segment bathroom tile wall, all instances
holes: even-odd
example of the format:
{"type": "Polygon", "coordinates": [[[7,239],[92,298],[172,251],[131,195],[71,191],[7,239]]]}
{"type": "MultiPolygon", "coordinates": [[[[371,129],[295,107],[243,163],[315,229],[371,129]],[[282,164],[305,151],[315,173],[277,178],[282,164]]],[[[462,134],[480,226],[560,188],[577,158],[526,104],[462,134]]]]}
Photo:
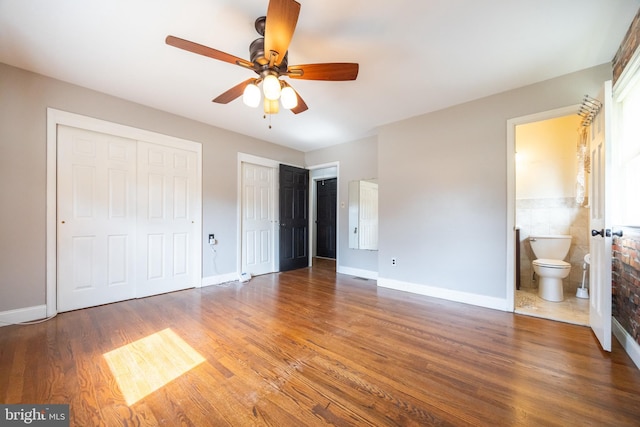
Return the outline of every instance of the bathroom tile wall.
{"type": "Polygon", "coordinates": [[[578,206],[574,198],[550,198],[546,199],[522,199],[516,200],[516,223],[520,230],[520,274],[521,288],[537,288],[537,283],[533,278],[532,262],[535,258],[527,238],[532,235],[540,235],[559,234],[572,236],[571,248],[566,259],[572,266],[570,274],[563,282],[564,291],[572,293],[581,285],[582,280],[584,257],[589,251],[589,208],[582,206],[578,206]]]}
{"type": "Polygon", "coordinates": [[[612,315],[639,345],[640,343],[640,230],[628,228],[623,228],[623,238],[614,237],[613,246],[612,283],[613,300],[612,305],[612,315]]]}

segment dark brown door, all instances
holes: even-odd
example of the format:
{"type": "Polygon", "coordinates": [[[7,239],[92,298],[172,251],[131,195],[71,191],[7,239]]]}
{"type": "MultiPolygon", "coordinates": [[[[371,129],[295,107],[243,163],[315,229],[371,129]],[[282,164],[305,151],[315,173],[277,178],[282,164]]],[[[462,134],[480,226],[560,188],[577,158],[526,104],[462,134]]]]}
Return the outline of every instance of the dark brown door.
{"type": "Polygon", "coordinates": [[[336,219],[337,197],[337,177],[330,179],[316,181],[316,204],[317,208],[316,231],[316,256],[334,259],[336,258],[336,219]]]}
{"type": "Polygon", "coordinates": [[[309,218],[308,214],[309,176],[308,170],[280,164],[280,175],[279,179],[280,187],[279,197],[280,201],[280,232],[279,259],[280,263],[279,270],[284,271],[307,267],[309,263],[308,248],[308,224],[309,218]]]}

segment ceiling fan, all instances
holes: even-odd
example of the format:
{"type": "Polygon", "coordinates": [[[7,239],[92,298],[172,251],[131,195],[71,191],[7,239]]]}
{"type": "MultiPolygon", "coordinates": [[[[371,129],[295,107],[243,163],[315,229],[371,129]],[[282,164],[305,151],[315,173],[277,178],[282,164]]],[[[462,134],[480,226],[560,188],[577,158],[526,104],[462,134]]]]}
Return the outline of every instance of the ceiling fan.
{"type": "Polygon", "coordinates": [[[300,10],[300,4],[294,0],[270,0],[266,16],[259,17],[255,22],[256,31],[262,36],[250,44],[250,61],[246,60],[210,47],[170,35],[166,37],[166,44],[191,52],[243,67],[255,72],[260,77],[247,79],[218,96],[213,102],[227,104],[242,95],[244,103],[253,107],[258,107],[262,96],[258,85],[262,84],[262,92],[264,96],[264,114],[274,114],[279,111],[279,99],[283,106],[296,114],[306,111],[308,107],[298,93],[286,82],[279,78],[284,76],[294,79],[334,81],[356,80],[360,66],[356,63],[327,63],[296,65],[288,66],[288,48],[295,30],[300,10]]]}

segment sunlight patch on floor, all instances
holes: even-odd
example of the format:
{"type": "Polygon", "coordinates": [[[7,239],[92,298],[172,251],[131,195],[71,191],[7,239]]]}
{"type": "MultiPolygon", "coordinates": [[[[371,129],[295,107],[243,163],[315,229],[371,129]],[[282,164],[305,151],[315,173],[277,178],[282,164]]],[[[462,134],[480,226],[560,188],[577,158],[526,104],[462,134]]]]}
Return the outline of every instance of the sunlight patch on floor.
{"type": "Polygon", "coordinates": [[[162,387],[190,370],[206,360],[169,328],[168,328],[106,353],[103,355],[111,370],[126,401],[129,406],[162,387]]]}

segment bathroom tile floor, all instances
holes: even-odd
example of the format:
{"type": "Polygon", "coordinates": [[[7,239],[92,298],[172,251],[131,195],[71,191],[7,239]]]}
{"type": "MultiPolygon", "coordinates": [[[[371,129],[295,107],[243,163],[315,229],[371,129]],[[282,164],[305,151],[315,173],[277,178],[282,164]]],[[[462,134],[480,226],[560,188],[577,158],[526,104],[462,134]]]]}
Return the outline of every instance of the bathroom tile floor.
{"type": "Polygon", "coordinates": [[[577,298],[575,292],[569,293],[565,292],[563,301],[559,302],[549,302],[537,296],[537,289],[521,289],[516,291],[515,310],[516,314],[521,314],[585,326],[589,326],[589,300],[577,298]]]}

